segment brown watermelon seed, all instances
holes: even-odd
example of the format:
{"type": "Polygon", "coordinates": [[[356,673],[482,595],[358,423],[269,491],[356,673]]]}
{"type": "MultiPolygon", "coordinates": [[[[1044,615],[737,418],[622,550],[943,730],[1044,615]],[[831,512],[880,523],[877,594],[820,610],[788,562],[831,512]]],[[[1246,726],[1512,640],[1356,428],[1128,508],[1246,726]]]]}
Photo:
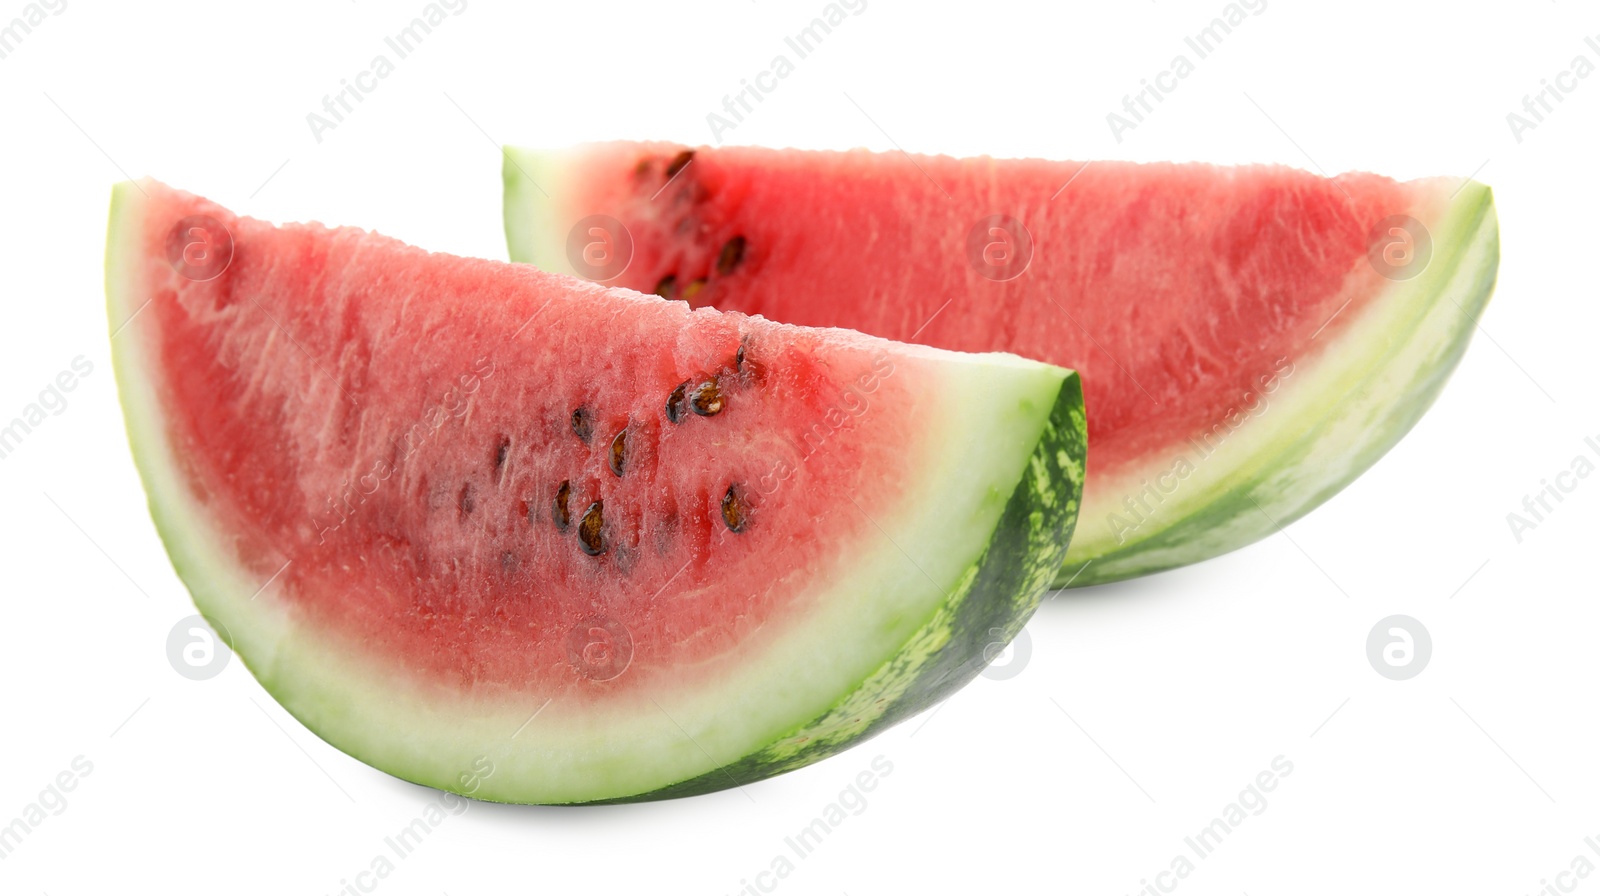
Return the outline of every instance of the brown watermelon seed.
{"type": "Polygon", "coordinates": [[[661,278],[658,282],[653,291],[657,295],[665,299],[673,299],[676,286],[676,280],[675,276],[670,274],[661,278]]]}
{"type": "Polygon", "coordinates": [[[580,407],[571,413],[571,425],[574,433],[586,444],[592,440],[593,425],[592,414],[584,407],[580,407]]]}
{"type": "Polygon", "coordinates": [[[746,346],[742,340],[736,353],[735,362],[735,371],[739,373],[744,373],[746,346]]]}
{"type": "Polygon", "coordinates": [[[496,470],[501,469],[504,465],[509,452],[510,442],[508,437],[502,436],[499,441],[496,448],[494,464],[496,470]]]}
{"type": "Polygon", "coordinates": [[[666,175],[669,180],[675,176],[692,161],[694,154],[694,150],[683,150],[676,154],[671,160],[665,170],[666,175]]]}
{"type": "Polygon", "coordinates": [[[552,503],[552,518],[559,531],[566,531],[570,524],[569,500],[570,496],[570,481],[563,481],[558,488],[552,503]]]}
{"type": "Polygon", "coordinates": [[[597,556],[603,553],[606,549],[601,533],[603,525],[603,501],[597,501],[588,507],[579,523],[578,536],[581,545],[584,551],[591,556],[597,556]]]}
{"type": "Polygon", "coordinates": [[[685,410],[686,394],[689,382],[685,381],[677,386],[670,395],[665,407],[666,415],[670,422],[675,424],[681,422],[685,410]]]}
{"type": "Polygon", "coordinates": [[[706,281],[703,277],[692,281],[684,287],[680,298],[687,302],[692,302],[693,298],[705,287],[706,281]]]}
{"type": "Polygon", "coordinates": [[[471,484],[469,483],[463,485],[458,498],[458,505],[463,514],[471,514],[475,508],[475,497],[471,484]]]}
{"type": "Polygon", "coordinates": [[[713,379],[703,383],[694,390],[689,399],[691,407],[696,414],[703,416],[712,416],[720,412],[725,407],[725,400],[720,391],[717,381],[713,379]]]}
{"type": "Polygon", "coordinates": [[[614,475],[622,477],[624,470],[626,447],[626,429],[618,432],[610,444],[609,459],[609,466],[614,475]]]}
{"type": "Polygon", "coordinates": [[[720,276],[725,276],[733,272],[738,266],[742,260],[746,246],[746,238],[742,235],[737,235],[727,241],[722,248],[716,263],[716,271],[720,276]]]}
{"type": "Polygon", "coordinates": [[[742,532],[748,520],[742,498],[736,485],[730,485],[721,502],[721,512],[723,519],[729,530],[735,533],[742,532]]]}

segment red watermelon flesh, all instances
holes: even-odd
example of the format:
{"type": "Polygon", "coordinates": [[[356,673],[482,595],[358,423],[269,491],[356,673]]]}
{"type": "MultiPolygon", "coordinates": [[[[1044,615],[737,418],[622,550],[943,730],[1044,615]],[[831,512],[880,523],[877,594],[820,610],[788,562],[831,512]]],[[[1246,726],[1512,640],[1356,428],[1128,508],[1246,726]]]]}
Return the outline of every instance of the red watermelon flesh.
{"type": "Polygon", "coordinates": [[[181,576],[267,689],[316,733],[355,756],[408,779],[450,789],[484,758],[499,770],[476,795],[521,802],[574,802],[699,792],[746,782],[819,759],[925,705],[974,675],[1002,639],[1020,629],[1061,557],[1081,478],[1081,407],[1069,372],[1008,356],[968,356],[665,302],[522,266],[430,254],[361,230],[260,223],[150,180],[117,188],[108,251],[108,289],[118,372],[132,440],[154,513],[181,576]]]}
{"type": "Polygon", "coordinates": [[[1497,257],[1493,206],[1487,188],[1448,177],[1406,182],[1358,172],[1329,179],[1286,167],[1066,162],[890,154],[612,143],[549,153],[508,149],[506,223],[513,259],[590,275],[565,252],[573,223],[597,215],[616,220],[631,244],[631,262],[611,283],[802,325],[837,326],[963,351],[1001,350],[1074,367],[1084,375],[1092,447],[1084,517],[1063,574],[1085,585],[1191,562],[1258,538],[1321,502],[1383,453],[1420,415],[1458,358],[1489,293],[1497,257]]]}

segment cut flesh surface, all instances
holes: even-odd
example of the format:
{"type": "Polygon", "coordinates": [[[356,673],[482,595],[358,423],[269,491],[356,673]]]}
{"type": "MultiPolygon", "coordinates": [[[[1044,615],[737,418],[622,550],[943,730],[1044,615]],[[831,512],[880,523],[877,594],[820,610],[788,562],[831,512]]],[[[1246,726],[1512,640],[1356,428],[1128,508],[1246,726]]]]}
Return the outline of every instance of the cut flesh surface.
{"type": "Polygon", "coordinates": [[[627,143],[606,143],[558,151],[507,150],[505,220],[512,259],[592,276],[567,250],[574,224],[595,215],[615,220],[632,244],[630,264],[607,282],[801,325],[848,327],[888,338],[965,351],[1005,351],[1071,367],[1084,375],[1091,439],[1083,518],[1057,582],[1086,586],[1203,560],[1268,535],[1333,495],[1396,443],[1428,407],[1462,355],[1491,292],[1498,264],[1498,229],[1489,188],[1450,177],[1403,182],[1359,172],[1327,178],[1284,167],[1022,160],[627,143]]]}
{"type": "Polygon", "coordinates": [[[968,355],[675,304],[517,265],[431,254],[358,229],[269,225],[147,179],[114,189],[107,255],[108,313],[127,428],[154,517],[179,575],[263,686],[319,737],[369,764],[415,782],[503,802],[568,803],[683,795],[736,786],[823,758],[929,705],[970,679],[1025,622],[1061,561],[1079,503],[1084,454],[1081,392],[1071,371],[1002,354],[968,355]]]}

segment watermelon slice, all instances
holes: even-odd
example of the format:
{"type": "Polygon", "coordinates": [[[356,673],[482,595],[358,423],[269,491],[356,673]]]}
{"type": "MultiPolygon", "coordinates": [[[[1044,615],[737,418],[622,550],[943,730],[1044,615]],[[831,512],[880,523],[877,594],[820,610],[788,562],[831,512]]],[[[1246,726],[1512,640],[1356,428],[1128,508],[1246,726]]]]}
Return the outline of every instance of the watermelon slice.
{"type": "Polygon", "coordinates": [[[1498,261],[1498,227],[1489,188],[1452,178],[1399,182],[1366,173],[1325,178],[1288,168],[1025,160],[612,143],[554,152],[506,150],[505,224],[512,258],[645,291],[802,325],[849,327],[884,337],[964,351],[1006,351],[1071,367],[1085,375],[1091,449],[1083,514],[1058,582],[1087,586],[1204,560],[1261,538],[1327,500],[1395,444],[1427,408],[1462,355],[1493,287],[1498,261]],[[598,271],[567,250],[575,221],[605,221],[632,249],[626,269],[598,271]]]}
{"type": "Polygon", "coordinates": [[[687,795],[739,785],[817,761],[922,709],[972,678],[1026,622],[1062,558],[1081,490],[1084,417],[1075,373],[1005,354],[967,355],[669,303],[518,265],[435,255],[356,229],[268,225],[148,180],[115,187],[106,258],[115,366],[131,442],[155,520],[179,575],[265,688],[314,733],[358,759],[414,782],[497,801],[565,803],[687,795]]]}

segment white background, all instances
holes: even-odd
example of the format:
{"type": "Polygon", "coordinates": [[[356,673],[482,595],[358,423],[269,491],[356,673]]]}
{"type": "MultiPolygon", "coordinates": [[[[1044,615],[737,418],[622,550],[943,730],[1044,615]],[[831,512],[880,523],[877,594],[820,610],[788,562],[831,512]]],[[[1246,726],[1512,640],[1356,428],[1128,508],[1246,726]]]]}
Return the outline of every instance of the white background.
{"type": "MultiPolygon", "coordinates": [[[[1280,754],[1294,771],[1176,890],[1185,893],[1536,893],[1600,837],[1595,562],[1600,476],[1588,478],[1519,544],[1505,517],[1600,438],[1596,388],[1596,144],[1600,73],[1580,81],[1552,115],[1517,141],[1505,117],[1582,54],[1599,64],[1600,12],[1578,3],[1267,3],[1119,144],[1105,118],[1225,7],[1223,1],[963,5],[868,0],[724,139],[767,145],[1057,157],[1282,162],[1316,170],[1477,176],[1495,187],[1504,242],[1500,286],[1466,358],[1429,416],[1373,470],[1309,517],[1264,542],[1193,568],[1050,599],[1030,625],[1031,659],[1015,678],[979,680],[940,707],[843,756],[743,790],[666,803],[576,810],[476,805],[438,828],[376,893],[569,892],[738,893],[879,754],[894,770],[776,893],[1048,892],[1134,894],[1280,754]],[[1431,664],[1408,682],[1380,678],[1364,654],[1368,630],[1395,612],[1419,618],[1433,635],[1431,664]]],[[[167,664],[166,634],[193,609],[156,536],[125,443],[110,365],[101,277],[106,205],[112,181],[149,174],[259,217],[364,225],[434,249],[503,258],[498,142],[556,145],[598,137],[711,141],[706,117],[824,8],[824,0],[523,4],[469,0],[318,144],[305,116],[364,68],[424,2],[68,3],[0,61],[1,419],[10,420],[80,354],[93,365],[66,406],[0,462],[4,613],[0,621],[0,826],[81,754],[94,770],[0,865],[0,892],[336,893],[438,794],[391,778],[338,753],[287,717],[236,661],[213,681],[187,681],[167,664]]],[[[1600,895],[1600,875],[1563,882],[1600,895]]],[[[0,0],[0,26],[26,4],[0,0]]]]}

